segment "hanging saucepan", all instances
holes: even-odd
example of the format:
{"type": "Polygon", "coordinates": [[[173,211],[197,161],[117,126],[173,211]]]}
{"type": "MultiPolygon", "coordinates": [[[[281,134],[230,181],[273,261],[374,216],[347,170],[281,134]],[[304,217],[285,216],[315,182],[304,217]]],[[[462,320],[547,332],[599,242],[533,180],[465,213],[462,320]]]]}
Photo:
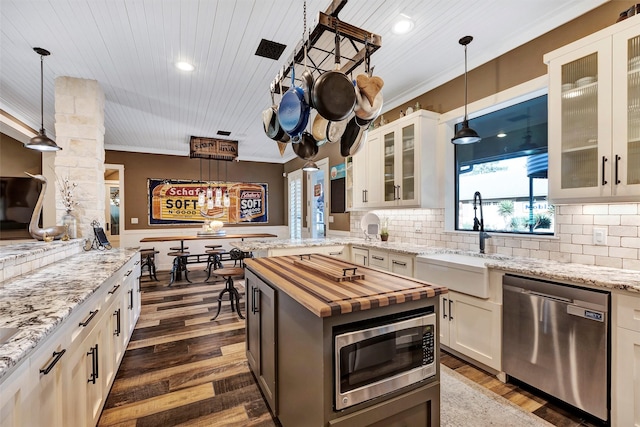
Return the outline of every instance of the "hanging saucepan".
{"type": "Polygon", "coordinates": [[[274,98],[274,92],[275,88],[272,84],[271,90],[271,94],[272,106],[263,111],[263,123],[265,130],[266,135],[271,139],[276,141],[287,142],[289,141],[289,136],[281,127],[278,118],[278,108],[275,103],[274,98]]]}
{"type": "Polygon", "coordinates": [[[304,99],[307,104],[312,108],[314,107],[311,97],[314,81],[312,73],[307,66],[307,44],[305,41],[304,48],[304,70],[301,77],[301,87],[303,91],[304,95],[304,99]]]}
{"type": "Polygon", "coordinates": [[[318,146],[319,146],[327,142],[328,127],[330,122],[318,113],[317,113],[313,121],[312,128],[312,135],[316,141],[318,146]]]}
{"type": "Polygon", "coordinates": [[[380,90],[375,96],[373,104],[372,105],[367,97],[362,95],[362,91],[357,86],[356,88],[357,107],[354,110],[355,115],[361,119],[366,120],[375,120],[381,112],[383,104],[383,96],[380,90]]]}
{"type": "Polygon", "coordinates": [[[344,132],[349,121],[348,118],[340,121],[333,121],[329,122],[327,130],[327,138],[328,142],[333,143],[339,142],[344,132]]]}
{"type": "Polygon", "coordinates": [[[333,121],[339,121],[347,118],[354,108],[356,101],[354,85],[348,77],[339,70],[340,66],[340,38],[336,29],[335,54],[335,70],[325,72],[316,79],[313,86],[311,99],[314,106],[321,115],[328,120],[333,121]]]}
{"type": "Polygon", "coordinates": [[[310,160],[318,153],[319,149],[313,136],[311,133],[304,131],[301,135],[300,141],[291,145],[296,155],[300,158],[306,160],[310,160]]]}
{"type": "Polygon", "coordinates": [[[342,157],[347,157],[356,154],[364,145],[368,131],[368,126],[362,127],[357,123],[355,115],[348,121],[340,142],[340,149],[342,157]]]}
{"type": "Polygon", "coordinates": [[[306,127],[308,121],[310,108],[308,104],[304,101],[304,94],[302,88],[295,86],[295,74],[294,67],[292,64],[291,71],[291,87],[282,97],[278,111],[278,118],[280,125],[291,138],[294,143],[299,140],[303,131],[306,127]]]}

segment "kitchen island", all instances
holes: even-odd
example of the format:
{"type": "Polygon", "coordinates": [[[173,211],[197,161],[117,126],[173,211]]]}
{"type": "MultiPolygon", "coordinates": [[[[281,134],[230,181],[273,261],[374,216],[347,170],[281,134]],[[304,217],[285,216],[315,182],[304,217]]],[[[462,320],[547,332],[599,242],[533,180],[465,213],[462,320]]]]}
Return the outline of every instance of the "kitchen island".
{"type": "MultiPolygon", "coordinates": [[[[353,265],[331,257],[320,255],[292,256],[249,259],[246,263],[247,345],[247,360],[271,410],[284,426],[388,426],[400,422],[408,426],[439,425],[440,397],[437,324],[439,295],[447,292],[446,288],[409,278],[359,266],[353,271],[353,265]],[[343,397],[338,397],[336,368],[338,356],[334,343],[338,331],[353,330],[352,324],[364,329],[384,321],[390,322],[416,312],[433,314],[434,328],[430,335],[435,352],[432,375],[378,396],[352,404],[343,397]],[[341,275],[356,275],[352,280],[341,280],[332,274],[337,271],[341,275]]],[[[369,362],[369,372],[379,368],[373,362],[369,362]]],[[[420,359],[424,343],[419,341],[420,359]]]]}

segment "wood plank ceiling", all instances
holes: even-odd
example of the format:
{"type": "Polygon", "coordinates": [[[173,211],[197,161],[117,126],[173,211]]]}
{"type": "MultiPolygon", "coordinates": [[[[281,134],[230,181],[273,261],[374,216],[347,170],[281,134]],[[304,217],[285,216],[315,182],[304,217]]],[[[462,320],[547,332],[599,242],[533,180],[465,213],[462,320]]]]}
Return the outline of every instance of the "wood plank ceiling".
{"type": "MultiPolygon", "coordinates": [[[[40,128],[40,58],[31,48],[38,46],[52,51],[44,65],[44,102],[45,130],[55,139],[54,116],[54,79],[60,75],[97,80],[105,92],[105,148],[126,151],[187,155],[190,135],[215,137],[218,130],[231,131],[229,138],[239,140],[239,159],[282,162],[295,157],[290,147],[282,158],[275,143],[266,137],[262,128],[261,113],[270,103],[269,84],[291,56],[303,33],[303,0],[2,0],[0,6],[0,108],[35,129],[40,128]],[[254,55],[262,38],[284,44],[287,48],[277,61],[254,55]],[[173,66],[180,59],[195,64],[195,71],[186,74],[173,66]]],[[[468,33],[475,37],[468,50],[470,70],[598,6],[608,0],[583,0],[577,1],[535,0],[526,2],[506,0],[350,0],[338,16],[344,21],[382,36],[382,47],[371,59],[376,74],[384,78],[385,109],[390,109],[463,73],[463,54],[457,40],[468,33]],[[391,27],[401,12],[415,20],[414,30],[405,36],[393,35],[391,27]]],[[[319,11],[328,10],[330,0],[307,0],[308,25],[313,26],[319,11]]]]}

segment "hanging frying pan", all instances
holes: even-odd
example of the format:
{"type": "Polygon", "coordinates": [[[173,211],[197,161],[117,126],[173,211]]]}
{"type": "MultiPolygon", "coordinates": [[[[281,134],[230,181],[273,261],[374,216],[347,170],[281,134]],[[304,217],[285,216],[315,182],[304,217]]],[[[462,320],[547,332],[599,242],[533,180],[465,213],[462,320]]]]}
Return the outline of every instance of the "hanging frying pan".
{"type": "Polygon", "coordinates": [[[328,125],[327,132],[327,138],[328,142],[333,143],[339,142],[344,132],[349,121],[348,119],[338,121],[330,121],[328,125]]]}
{"type": "Polygon", "coordinates": [[[291,72],[291,88],[283,95],[278,110],[278,118],[280,125],[291,138],[294,142],[299,140],[303,131],[307,124],[310,110],[309,106],[304,100],[304,94],[302,88],[295,86],[295,71],[292,63],[291,72]]]}
{"type": "Polygon", "coordinates": [[[300,141],[291,145],[296,155],[300,158],[306,160],[310,160],[318,153],[319,149],[313,136],[311,133],[304,131],[301,135],[300,141]]]}
{"type": "Polygon", "coordinates": [[[317,113],[313,121],[312,128],[312,135],[317,142],[317,145],[321,145],[327,142],[327,138],[328,128],[330,122],[318,113],[317,113]]]}
{"type": "Polygon", "coordinates": [[[316,79],[313,86],[311,99],[314,106],[321,115],[328,120],[333,121],[339,121],[347,118],[352,111],[356,102],[354,85],[348,77],[339,70],[340,66],[340,38],[336,28],[335,45],[335,70],[325,72],[316,79]]]}
{"type": "Polygon", "coordinates": [[[312,88],[313,88],[314,81],[312,73],[307,66],[307,44],[305,41],[304,48],[304,70],[301,77],[301,87],[303,91],[304,97],[305,102],[312,108],[314,107],[311,97],[312,88]]]}
{"type": "Polygon", "coordinates": [[[363,147],[368,131],[368,127],[362,127],[356,122],[356,118],[354,115],[348,122],[340,141],[340,149],[342,157],[347,157],[355,154],[363,147]]]}
{"type": "Polygon", "coordinates": [[[382,94],[381,90],[385,82],[378,76],[372,77],[373,68],[370,68],[370,59],[368,45],[368,39],[365,39],[365,74],[359,74],[356,78],[355,92],[356,96],[356,105],[354,109],[355,115],[364,120],[374,120],[379,114],[382,108],[383,102],[382,94]]]}
{"type": "Polygon", "coordinates": [[[263,122],[265,133],[270,139],[283,142],[289,142],[289,136],[281,127],[278,118],[278,108],[275,103],[274,98],[274,87],[272,84],[271,90],[271,94],[272,106],[263,111],[263,122]]]}

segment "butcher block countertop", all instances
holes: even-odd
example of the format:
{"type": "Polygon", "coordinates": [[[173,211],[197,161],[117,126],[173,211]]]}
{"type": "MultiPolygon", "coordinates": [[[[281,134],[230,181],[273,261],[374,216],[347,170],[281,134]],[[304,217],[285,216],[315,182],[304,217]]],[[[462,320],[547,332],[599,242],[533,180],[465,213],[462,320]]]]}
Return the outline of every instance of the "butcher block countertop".
{"type": "Polygon", "coordinates": [[[329,256],[315,254],[311,255],[297,255],[262,258],[246,259],[246,266],[260,277],[287,294],[318,317],[328,317],[429,298],[448,292],[447,288],[435,285],[419,280],[349,263],[329,256]],[[353,281],[335,276],[343,276],[343,269],[348,269],[345,275],[355,274],[353,281]],[[356,268],[355,273],[351,269],[356,268]]]}

